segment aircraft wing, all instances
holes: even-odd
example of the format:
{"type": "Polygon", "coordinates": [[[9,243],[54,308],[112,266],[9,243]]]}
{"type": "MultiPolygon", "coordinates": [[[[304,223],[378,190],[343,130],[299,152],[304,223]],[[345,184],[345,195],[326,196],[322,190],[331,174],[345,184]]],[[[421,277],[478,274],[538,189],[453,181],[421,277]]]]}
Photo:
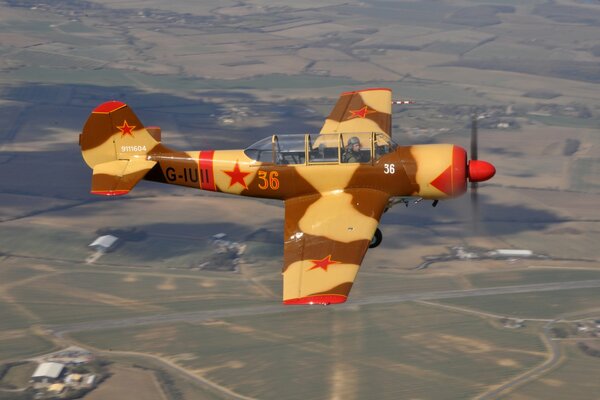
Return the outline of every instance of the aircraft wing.
{"type": "Polygon", "coordinates": [[[111,196],[126,194],[149,172],[156,163],[156,161],[138,160],[118,160],[97,164],[93,167],[92,186],[91,193],[94,194],[111,196]]]}
{"type": "Polygon", "coordinates": [[[350,92],[342,93],[336,104],[324,123],[320,133],[384,132],[391,137],[392,95],[390,89],[384,88],[376,88],[350,92]]]}
{"type": "Polygon", "coordinates": [[[361,263],[379,223],[379,219],[388,203],[389,194],[376,190],[361,188],[306,196],[285,200],[285,210],[283,288],[283,304],[321,304],[342,303],[346,301],[361,263]]]}

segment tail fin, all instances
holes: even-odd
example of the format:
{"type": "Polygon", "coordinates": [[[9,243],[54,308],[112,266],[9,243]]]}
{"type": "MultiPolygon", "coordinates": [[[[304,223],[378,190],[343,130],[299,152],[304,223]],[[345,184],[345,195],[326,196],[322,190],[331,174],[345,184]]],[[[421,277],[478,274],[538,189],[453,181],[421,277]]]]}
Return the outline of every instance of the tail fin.
{"type": "Polygon", "coordinates": [[[127,194],[146,174],[157,162],[147,160],[147,155],[153,148],[159,144],[151,132],[147,130],[129,107],[124,103],[117,101],[110,101],[100,105],[93,110],[84,127],[79,140],[84,160],[93,170],[92,187],[92,194],[113,195],[127,194]]]}

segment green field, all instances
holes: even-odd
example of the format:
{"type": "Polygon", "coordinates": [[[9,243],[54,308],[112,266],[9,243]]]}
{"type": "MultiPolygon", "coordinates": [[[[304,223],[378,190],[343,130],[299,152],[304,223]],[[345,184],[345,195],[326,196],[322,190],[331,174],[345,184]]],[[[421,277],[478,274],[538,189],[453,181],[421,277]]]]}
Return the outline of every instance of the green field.
{"type": "Polygon", "coordinates": [[[3,301],[0,301],[0,331],[9,330],[20,329],[24,329],[29,327],[32,321],[18,310],[12,305],[3,301]]]}
{"type": "Polygon", "coordinates": [[[59,227],[22,223],[5,223],[0,226],[0,248],[12,254],[25,255],[29,257],[56,258],[76,260],[85,260],[85,258],[90,252],[88,248],[89,238],[79,232],[59,227]]]}
{"type": "Polygon", "coordinates": [[[533,121],[537,121],[549,126],[562,126],[576,129],[579,128],[588,128],[597,129],[600,124],[600,121],[596,118],[589,118],[585,119],[568,116],[556,115],[549,116],[537,115],[532,115],[528,117],[533,121]]]}
{"type": "Polygon", "coordinates": [[[0,388],[4,387],[7,388],[23,388],[27,386],[30,379],[38,364],[31,362],[11,366],[5,374],[0,381],[0,388]]]}
{"type": "Polygon", "coordinates": [[[187,376],[183,376],[180,372],[169,366],[148,356],[127,354],[128,355],[120,355],[113,352],[102,354],[102,359],[116,363],[120,366],[143,369],[152,372],[160,383],[162,391],[170,398],[178,398],[200,400],[217,400],[222,398],[209,388],[194,381],[187,376]]]}
{"type": "Polygon", "coordinates": [[[179,324],[164,326],[130,328],[98,332],[82,332],[72,335],[80,342],[104,349],[136,351],[174,357],[184,355],[178,363],[192,370],[206,370],[209,379],[232,388],[240,394],[251,394],[259,398],[269,397],[269,393],[277,393],[287,398],[324,398],[331,395],[332,379],[340,379],[360,397],[395,398],[411,395],[428,399],[443,389],[450,398],[462,398],[474,395],[500,378],[506,379],[542,361],[544,357],[544,347],[535,333],[499,328],[481,319],[431,307],[412,304],[394,306],[363,307],[354,311],[338,311],[334,309],[318,309],[258,318],[244,317],[201,324],[179,324]],[[134,338],[134,343],[123,341],[125,337],[134,338]]]}
{"type": "MultiPolygon", "coordinates": [[[[579,281],[600,279],[598,240],[600,92],[598,30],[600,15],[593,1],[444,0],[435,2],[373,0],[366,2],[283,1],[277,4],[263,0],[226,1],[162,0],[130,1],[103,0],[40,2],[12,0],[0,3],[0,305],[0,362],[22,360],[73,344],[97,347],[96,357],[114,362],[115,371],[131,368],[150,369],[144,382],[157,381],[169,400],[233,398],[226,390],[257,399],[472,399],[546,362],[551,352],[541,339],[547,322],[527,320],[524,327],[511,329],[487,313],[516,318],[599,318],[599,288],[480,296],[470,291],[481,288],[579,281]],[[209,194],[141,182],[131,195],[106,200],[88,195],[91,172],[82,161],[76,138],[94,106],[110,99],[128,102],[148,125],[162,126],[165,145],[202,149],[239,148],[270,134],[318,131],[341,92],[377,87],[391,87],[394,100],[414,100],[413,104],[393,107],[393,138],[402,145],[448,142],[468,148],[470,116],[480,116],[480,156],[498,167],[494,181],[480,186],[482,233],[472,230],[468,195],[433,209],[428,201],[395,208],[382,218],[383,245],[367,254],[347,304],[338,307],[288,308],[281,305],[283,204],[209,194]],[[489,250],[501,248],[530,249],[549,259],[452,261],[435,263],[422,271],[409,268],[454,246],[489,250]],[[248,245],[238,272],[199,269],[203,263],[216,264],[211,236],[220,232],[248,245]],[[114,249],[88,266],[89,244],[102,233],[114,233],[122,239],[114,249]],[[401,295],[469,290],[468,297],[422,302],[404,301],[401,295]],[[261,227],[270,231],[265,243],[245,239],[261,227]],[[106,320],[123,320],[120,328],[102,329],[106,320]],[[158,317],[144,326],[127,318],[158,317]],[[74,322],[91,331],[68,331],[74,322]],[[224,309],[244,316],[222,318],[224,309]],[[163,316],[172,316],[178,322],[160,323],[163,316]],[[497,122],[512,122],[511,129],[501,129],[497,122]]],[[[518,399],[597,398],[599,359],[581,353],[574,342],[559,341],[563,355],[557,366],[504,397],[518,399]]],[[[32,363],[11,369],[0,383],[19,386],[30,376],[32,363]]],[[[123,372],[117,384],[129,398],[136,390],[123,372]]],[[[35,394],[0,392],[0,399],[32,398],[35,394]]],[[[555,326],[576,335],[576,323],[563,322],[555,326]]]]}
{"type": "MultiPolygon", "coordinates": [[[[68,273],[54,275],[28,286],[20,286],[11,290],[11,294],[18,300],[21,305],[37,316],[39,322],[46,324],[57,324],[108,319],[117,319],[143,315],[164,314],[176,311],[191,311],[252,305],[274,301],[270,298],[262,298],[255,291],[252,285],[239,276],[234,279],[211,279],[209,274],[203,277],[198,277],[154,276],[137,275],[133,273],[68,273]]],[[[18,326],[23,325],[17,314],[9,316],[12,325],[18,326]]]]}
{"type": "Polygon", "coordinates": [[[47,339],[39,336],[27,333],[24,333],[18,337],[9,339],[2,339],[0,336],[0,360],[17,359],[42,354],[50,351],[54,349],[54,344],[47,339]]]}
{"type": "Polygon", "coordinates": [[[581,400],[589,399],[596,396],[589,397],[591,393],[597,393],[600,389],[600,383],[597,378],[600,359],[585,354],[579,350],[574,342],[565,343],[563,342],[562,346],[566,356],[555,369],[544,375],[542,378],[518,388],[512,395],[508,395],[502,398],[511,398],[515,396],[524,396],[524,398],[553,398],[562,399],[567,398],[581,400]]]}
{"type": "Polygon", "coordinates": [[[7,259],[0,258],[1,265],[0,270],[0,283],[12,283],[30,278],[38,275],[43,272],[23,265],[16,266],[14,265],[10,265],[7,259]]]}
{"type": "MultiPolygon", "coordinates": [[[[214,224],[203,225],[199,224],[188,227],[183,224],[171,224],[173,227],[137,226],[143,232],[157,232],[160,234],[150,234],[140,241],[123,238],[116,246],[115,251],[107,253],[98,260],[97,265],[154,267],[164,269],[171,268],[187,270],[196,267],[213,254],[208,238],[215,232],[214,224]]],[[[34,263],[37,258],[51,262],[59,260],[80,264],[95,251],[88,246],[99,235],[87,229],[83,233],[80,227],[59,227],[36,223],[28,223],[12,222],[0,226],[0,248],[11,254],[28,258],[34,263]]],[[[281,246],[249,243],[248,248],[249,261],[261,261],[268,257],[268,264],[272,266],[271,256],[273,252],[281,254],[281,246]]],[[[242,235],[252,232],[247,227],[232,228],[237,230],[238,234],[242,235]]],[[[4,271],[0,267],[0,277],[4,271]]]]}
{"type": "Polygon", "coordinates": [[[402,294],[461,289],[461,285],[458,277],[448,276],[419,276],[419,273],[408,274],[381,273],[367,267],[360,271],[356,282],[352,290],[352,296],[358,298],[381,295],[392,294],[402,294]]]}
{"type": "Polygon", "coordinates": [[[600,174],[600,159],[596,158],[581,158],[573,161],[570,176],[571,176],[570,187],[573,190],[584,190],[595,193],[600,193],[600,183],[597,178],[600,174]]]}
{"type": "Polygon", "coordinates": [[[600,307],[600,290],[594,289],[584,289],[553,291],[530,293],[520,293],[508,295],[494,295],[472,298],[450,299],[441,301],[442,303],[455,305],[484,311],[504,316],[523,318],[545,318],[552,319],[567,313],[572,313],[584,310],[592,310],[600,307]]]}
{"type": "Polygon", "coordinates": [[[343,77],[329,77],[275,74],[253,78],[226,80],[156,75],[139,72],[108,68],[86,69],[72,69],[65,75],[65,63],[70,63],[77,66],[93,63],[93,61],[75,58],[59,61],[63,65],[53,68],[47,64],[38,67],[34,61],[42,56],[35,54],[25,60],[33,65],[5,73],[0,74],[3,78],[14,81],[39,82],[61,84],[88,84],[92,82],[103,82],[105,86],[126,87],[134,87],[140,84],[146,85],[155,90],[182,91],[197,90],[226,90],[255,89],[264,90],[336,87],[349,87],[359,85],[358,81],[343,77]]]}
{"type": "Polygon", "coordinates": [[[536,270],[505,271],[471,274],[465,276],[473,286],[479,288],[518,285],[536,284],[556,282],[593,280],[600,279],[600,271],[571,269],[534,269],[536,270]]]}

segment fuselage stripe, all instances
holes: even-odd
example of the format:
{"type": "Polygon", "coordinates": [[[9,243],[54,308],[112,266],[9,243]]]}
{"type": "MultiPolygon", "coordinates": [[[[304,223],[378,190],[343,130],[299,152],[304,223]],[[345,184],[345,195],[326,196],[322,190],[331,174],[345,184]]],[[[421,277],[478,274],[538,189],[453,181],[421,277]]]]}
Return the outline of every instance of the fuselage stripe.
{"type": "Polygon", "coordinates": [[[466,190],[467,175],[466,177],[467,162],[466,151],[462,147],[456,146],[453,146],[452,175],[452,183],[453,191],[452,195],[457,196],[464,193],[466,190]]]}
{"type": "Polygon", "coordinates": [[[214,150],[207,151],[200,151],[199,156],[199,161],[198,161],[201,178],[200,183],[200,188],[204,190],[216,191],[216,186],[214,178],[213,164],[214,150]]]}

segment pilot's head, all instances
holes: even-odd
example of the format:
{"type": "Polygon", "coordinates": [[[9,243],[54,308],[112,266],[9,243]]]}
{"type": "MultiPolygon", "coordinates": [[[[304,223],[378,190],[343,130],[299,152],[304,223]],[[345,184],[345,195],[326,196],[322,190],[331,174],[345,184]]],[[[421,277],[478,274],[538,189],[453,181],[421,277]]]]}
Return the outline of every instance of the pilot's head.
{"type": "Polygon", "coordinates": [[[355,151],[359,151],[360,149],[360,140],[356,137],[351,137],[348,141],[348,148],[351,150],[355,151]]]}

